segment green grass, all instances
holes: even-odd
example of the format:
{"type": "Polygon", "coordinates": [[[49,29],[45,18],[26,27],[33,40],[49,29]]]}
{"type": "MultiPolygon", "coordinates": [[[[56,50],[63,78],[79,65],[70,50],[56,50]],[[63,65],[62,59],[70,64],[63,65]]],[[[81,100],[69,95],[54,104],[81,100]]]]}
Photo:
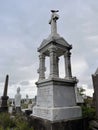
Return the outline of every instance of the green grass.
{"type": "Polygon", "coordinates": [[[27,117],[24,116],[20,114],[21,115],[16,115],[12,118],[13,117],[9,114],[7,113],[0,113],[0,130],[11,130],[12,127],[13,129],[14,130],[34,130],[32,126],[30,126],[30,122],[29,124],[27,117]]]}

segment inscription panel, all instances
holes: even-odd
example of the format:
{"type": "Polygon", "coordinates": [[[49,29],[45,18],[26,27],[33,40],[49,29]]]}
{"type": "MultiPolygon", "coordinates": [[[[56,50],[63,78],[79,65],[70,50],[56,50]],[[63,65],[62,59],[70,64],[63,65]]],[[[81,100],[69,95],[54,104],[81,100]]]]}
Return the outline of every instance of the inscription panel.
{"type": "Polygon", "coordinates": [[[49,86],[45,87],[42,87],[38,88],[38,92],[37,101],[37,106],[44,107],[52,107],[53,103],[52,104],[53,100],[53,87],[49,86]]]}

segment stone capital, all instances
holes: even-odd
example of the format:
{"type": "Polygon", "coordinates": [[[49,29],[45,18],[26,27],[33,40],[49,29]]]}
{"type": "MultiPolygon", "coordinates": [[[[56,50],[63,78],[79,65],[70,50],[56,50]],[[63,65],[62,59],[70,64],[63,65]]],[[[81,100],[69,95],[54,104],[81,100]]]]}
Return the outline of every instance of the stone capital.
{"type": "Polygon", "coordinates": [[[45,59],[45,55],[41,53],[39,56],[40,59],[45,59]]]}
{"type": "Polygon", "coordinates": [[[66,51],[64,54],[64,57],[70,57],[71,56],[71,52],[70,51],[66,51]]]}
{"type": "Polygon", "coordinates": [[[56,52],[57,48],[54,46],[50,46],[48,49],[50,53],[55,52],[56,52]]]}

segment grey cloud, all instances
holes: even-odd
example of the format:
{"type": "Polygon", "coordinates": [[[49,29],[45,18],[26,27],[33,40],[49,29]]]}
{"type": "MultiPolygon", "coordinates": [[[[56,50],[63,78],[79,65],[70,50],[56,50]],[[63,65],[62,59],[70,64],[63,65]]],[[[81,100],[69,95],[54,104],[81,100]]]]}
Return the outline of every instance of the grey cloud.
{"type": "Polygon", "coordinates": [[[29,81],[22,81],[20,84],[21,86],[25,86],[29,85],[29,81]]]}
{"type": "MultiPolygon", "coordinates": [[[[98,36],[98,31],[96,27],[98,26],[98,17],[97,13],[98,7],[97,9],[98,1],[96,0],[94,2],[91,0],[84,1],[86,0],[75,0],[73,3],[73,0],[66,0],[59,1],[61,0],[55,1],[56,0],[51,1],[49,0],[42,2],[41,0],[37,1],[26,0],[16,1],[11,0],[4,2],[5,1],[0,1],[0,71],[1,73],[0,78],[0,82],[2,83],[4,82],[4,78],[7,73],[10,75],[10,86],[12,85],[17,86],[17,84],[22,83],[23,86],[26,86],[24,82],[25,81],[29,82],[31,80],[37,80],[38,78],[37,70],[39,65],[38,61],[38,57],[37,48],[41,43],[41,41],[45,38],[47,38],[50,33],[50,25],[48,25],[48,21],[50,18],[50,10],[53,9],[59,9],[60,18],[58,21],[58,30],[59,34],[65,38],[69,43],[73,45],[72,56],[72,64],[74,65],[77,60],[77,64],[79,64],[78,58],[81,57],[85,59],[85,61],[88,65],[88,69],[86,69],[84,74],[83,75],[79,75],[82,72],[78,73],[78,74],[80,79],[80,84],[82,83],[86,84],[90,81],[91,83],[91,79],[87,77],[91,75],[95,70],[98,64],[97,57],[97,52],[96,48],[98,48],[97,41],[98,43],[97,34],[98,36]]],[[[27,88],[23,87],[24,95],[26,89],[27,88]]],[[[9,90],[9,94],[11,92],[13,90],[9,90]]],[[[63,76],[63,73],[61,69],[61,73],[63,76]]]]}

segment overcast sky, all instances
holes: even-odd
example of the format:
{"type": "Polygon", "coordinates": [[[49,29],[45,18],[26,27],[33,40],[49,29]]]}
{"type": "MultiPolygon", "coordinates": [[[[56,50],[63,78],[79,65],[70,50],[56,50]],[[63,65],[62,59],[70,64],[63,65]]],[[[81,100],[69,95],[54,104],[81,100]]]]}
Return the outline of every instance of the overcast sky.
{"type": "MultiPolygon", "coordinates": [[[[48,23],[51,15],[50,10],[53,9],[58,9],[60,17],[58,21],[58,33],[63,37],[64,37],[67,42],[73,46],[72,53],[72,70],[73,76],[76,76],[79,80],[78,86],[82,85],[88,89],[88,94],[91,95],[92,89],[92,83],[91,74],[95,73],[98,66],[98,0],[0,0],[0,97],[3,92],[4,82],[6,74],[9,74],[10,78],[9,82],[8,95],[13,98],[19,85],[21,89],[22,98],[27,94],[33,98],[36,93],[36,87],[35,83],[38,79],[37,70],[39,66],[38,54],[37,49],[40,45],[43,39],[47,38],[50,33],[50,26],[48,23]]],[[[62,69],[60,71],[60,75],[64,77],[64,69],[60,63],[62,69]]],[[[64,62],[63,61],[62,57],[60,62],[64,62]]]]}

